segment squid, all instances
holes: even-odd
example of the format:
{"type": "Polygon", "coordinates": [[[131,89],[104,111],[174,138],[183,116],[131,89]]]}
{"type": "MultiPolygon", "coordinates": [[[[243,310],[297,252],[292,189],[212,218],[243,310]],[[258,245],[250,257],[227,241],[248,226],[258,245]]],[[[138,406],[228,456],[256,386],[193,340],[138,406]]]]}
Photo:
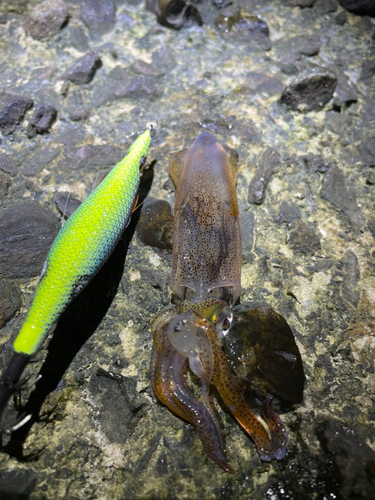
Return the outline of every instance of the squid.
{"type": "Polygon", "coordinates": [[[178,306],[159,313],[152,322],[153,346],[151,361],[151,384],[156,397],[174,413],[193,425],[198,434],[207,455],[225,472],[234,473],[227,459],[222,438],[223,428],[220,416],[216,409],[211,389],[215,387],[225,405],[254,442],[262,460],[283,459],[286,453],[288,434],[280,418],[271,407],[269,395],[262,405],[262,414],[268,427],[268,431],[249,408],[244,398],[244,383],[232,373],[222,348],[223,340],[226,333],[233,323],[233,307],[241,293],[241,265],[242,257],[241,230],[236,192],[237,160],[235,152],[227,146],[222,144],[210,133],[203,131],[188,149],[177,154],[169,165],[169,173],[176,187],[172,270],[169,288],[182,300],[178,306]],[[197,398],[189,387],[187,381],[188,366],[201,383],[201,398],[197,398]]]}

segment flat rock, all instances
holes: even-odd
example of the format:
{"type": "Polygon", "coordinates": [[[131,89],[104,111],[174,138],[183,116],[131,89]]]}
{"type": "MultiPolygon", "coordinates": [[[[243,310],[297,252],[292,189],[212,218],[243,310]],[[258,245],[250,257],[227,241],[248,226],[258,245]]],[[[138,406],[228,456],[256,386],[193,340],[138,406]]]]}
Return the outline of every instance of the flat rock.
{"type": "Polygon", "coordinates": [[[57,111],[52,105],[48,104],[38,104],[31,119],[30,120],[27,129],[27,134],[29,138],[31,138],[38,134],[43,134],[48,133],[52,125],[55,120],[57,115],[57,111]]]}
{"type": "Polygon", "coordinates": [[[25,115],[26,111],[33,106],[33,100],[26,96],[9,91],[0,92],[0,130],[4,136],[12,133],[25,115]]]}
{"type": "Polygon", "coordinates": [[[294,404],[302,402],[305,379],[301,356],[292,332],[285,319],[270,307],[265,304],[246,311],[235,313],[235,322],[225,339],[225,350],[229,364],[236,375],[253,389],[261,390],[263,394],[271,394],[280,398],[285,402],[294,404]]]}
{"type": "Polygon", "coordinates": [[[60,155],[62,149],[58,148],[51,149],[47,148],[40,148],[36,151],[20,169],[23,174],[27,176],[32,176],[36,175],[40,172],[47,166],[56,158],[60,155]]]}
{"type": "Polygon", "coordinates": [[[66,165],[73,170],[84,168],[88,163],[93,166],[109,166],[117,164],[124,156],[121,149],[113,146],[87,144],[83,146],[68,146],[64,148],[64,154],[66,161],[66,165]]]}
{"type": "Polygon", "coordinates": [[[65,3],[60,0],[45,0],[44,2],[38,5],[31,11],[24,24],[24,28],[29,35],[38,40],[48,38],[59,32],[60,30],[68,20],[68,9],[65,3]]]}
{"type": "Polygon", "coordinates": [[[333,72],[325,68],[316,66],[309,69],[303,70],[284,90],[281,97],[281,101],[287,105],[293,110],[308,111],[321,109],[332,97],[337,83],[337,77],[333,72]]]}
{"type": "Polygon", "coordinates": [[[21,298],[19,288],[10,281],[6,280],[0,280],[0,328],[15,315],[16,312],[20,309],[21,303],[21,298]]]}
{"type": "Polygon", "coordinates": [[[166,72],[152,64],[150,64],[140,59],[136,59],[132,65],[132,69],[137,73],[142,74],[146,76],[161,76],[165,74],[166,72]]]}
{"type": "Polygon", "coordinates": [[[289,233],[289,239],[288,244],[296,251],[308,254],[312,254],[321,248],[321,245],[319,236],[303,222],[299,220],[297,220],[292,223],[291,230],[289,233]]]}
{"type": "Polygon", "coordinates": [[[38,275],[41,271],[49,249],[58,232],[58,224],[52,213],[43,208],[36,201],[24,201],[16,204],[12,206],[0,216],[0,278],[14,278],[33,277],[38,275]]]}
{"type": "Polygon", "coordinates": [[[319,35],[301,35],[289,39],[280,41],[275,48],[276,52],[279,57],[284,57],[288,54],[295,54],[300,57],[302,55],[311,56],[318,55],[321,43],[319,35]]]}
{"type": "Polygon", "coordinates": [[[110,0],[82,0],[81,7],[81,18],[87,26],[92,34],[103,34],[107,33],[113,29],[115,22],[115,4],[110,0]]]}
{"type": "Polygon", "coordinates": [[[102,63],[100,57],[94,52],[89,52],[82,57],[78,59],[66,70],[62,76],[63,79],[68,80],[72,82],[77,84],[81,84],[90,82],[94,75],[96,69],[100,67],[102,63]]]}
{"type": "Polygon", "coordinates": [[[276,150],[272,148],[268,148],[263,154],[261,158],[260,165],[256,173],[251,181],[249,185],[248,198],[248,203],[258,204],[258,205],[263,203],[265,197],[265,193],[269,180],[272,175],[277,169],[280,162],[280,155],[276,150]]]}

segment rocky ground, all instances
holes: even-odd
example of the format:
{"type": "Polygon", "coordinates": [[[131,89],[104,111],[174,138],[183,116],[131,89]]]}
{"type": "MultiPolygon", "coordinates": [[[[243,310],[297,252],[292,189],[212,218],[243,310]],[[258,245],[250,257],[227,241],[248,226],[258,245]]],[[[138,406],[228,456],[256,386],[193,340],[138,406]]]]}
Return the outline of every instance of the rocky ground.
{"type": "MultiPolygon", "coordinates": [[[[136,213],[121,242],[96,278],[62,316],[53,334],[27,368],[32,378],[42,372],[43,380],[21,394],[22,406],[35,417],[11,437],[3,435],[0,456],[0,498],[7,499],[111,498],[116,499],[349,499],[375,498],[375,379],[374,375],[375,231],[375,19],[348,12],[335,0],[257,0],[209,1],[190,6],[174,17],[168,16],[168,2],[148,2],[149,11],[139,0],[2,1],[0,8],[0,317],[1,369],[9,362],[13,342],[29,308],[48,249],[58,230],[69,191],[68,214],[88,195],[99,178],[124,155],[137,134],[152,124],[156,128],[141,186],[142,211],[136,213]],[[276,403],[291,438],[287,457],[280,462],[262,463],[253,444],[228,413],[222,410],[227,451],[235,476],[224,473],[205,456],[195,430],[158,403],[150,388],[149,363],[152,344],[150,323],[155,314],[170,303],[171,227],[174,190],[166,169],[172,154],[188,146],[202,130],[208,130],[239,153],[238,197],[244,233],[243,292],[238,312],[265,303],[287,319],[301,355],[306,381],[301,403],[303,376],[300,368],[294,383],[301,389],[297,396],[280,395],[276,403]]],[[[17,416],[13,400],[4,414],[3,426],[10,425],[17,416]]],[[[251,407],[258,412],[261,401],[249,391],[251,407]]],[[[288,377],[282,370],[277,376],[280,387],[288,377]]],[[[372,15],[371,2],[340,2],[367,5],[372,15]]]]}

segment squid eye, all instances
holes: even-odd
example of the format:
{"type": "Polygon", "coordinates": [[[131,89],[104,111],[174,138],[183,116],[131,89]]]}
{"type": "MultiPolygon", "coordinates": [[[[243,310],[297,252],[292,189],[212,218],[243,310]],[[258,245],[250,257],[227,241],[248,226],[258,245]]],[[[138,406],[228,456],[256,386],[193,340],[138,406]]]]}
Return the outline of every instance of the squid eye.
{"type": "Polygon", "coordinates": [[[184,321],[181,321],[175,325],[174,328],[174,332],[177,333],[181,332],[185,326],[184,321]]]}

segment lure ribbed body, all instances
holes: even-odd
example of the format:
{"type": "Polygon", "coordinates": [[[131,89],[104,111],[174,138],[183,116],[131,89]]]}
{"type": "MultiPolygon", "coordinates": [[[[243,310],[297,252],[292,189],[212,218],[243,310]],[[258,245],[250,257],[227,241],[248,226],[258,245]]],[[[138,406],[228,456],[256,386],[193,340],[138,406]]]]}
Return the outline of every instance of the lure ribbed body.
{"type": "Polygon", "coordinates": [[[109,256],[126,226],[132,210],[140,179],[139,167],[142,161],[146,158],[151,139],[150,132],[146,131],[137,138],[130,148],[127,156],[117,164],[99,185],[69,218],[58,234],[48,254],[36,293],[26,320],[14,343],[14,352],[30,356],[35,354],[52,326],[69,303],[96,273],[109,256]]]}

